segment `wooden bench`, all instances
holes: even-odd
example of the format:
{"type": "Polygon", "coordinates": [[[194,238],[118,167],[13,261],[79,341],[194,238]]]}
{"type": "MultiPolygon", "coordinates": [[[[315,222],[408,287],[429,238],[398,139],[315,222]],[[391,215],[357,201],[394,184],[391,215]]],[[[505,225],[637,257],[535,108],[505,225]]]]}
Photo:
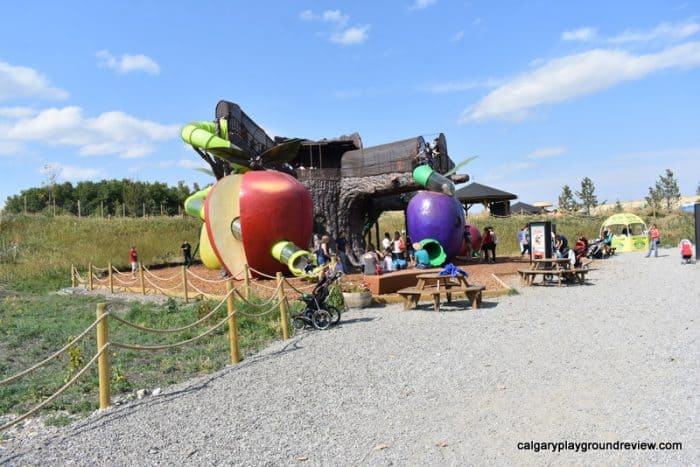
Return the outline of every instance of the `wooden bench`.
{"type": "Polygon", "coordinates": [[[439,311],[440,307],[440,296],[446,296],[448,303],[451,303],[452,295],[460,293],[465,294],[473,309],[477,309],[481,305],[482,299],[482,292],[487,287],[475,285],[467,287],[440,287],[439,289],[435,286],[424,287],[422,290],[415,287],[408,287],[395,292],[404,299],[404,310],[416,309],[419,300],[422,295],[432,295],[433,299],[433,306],[435,311],[439,311]]]}
{"type": "Polygon", "coordinates": [[[518,270],[521,282],[527,285],[533,285],[535,278],[539,275],[543,275],[543,283],[544,283],[547,275],[556,276],[559,287],[562,283],[562,279],[566,280],[573,279],[581,284],[585,284],[585,277],[587,273],[593,270],[588,268],[575,268],[573,269],[522,269],[518,270]]]}

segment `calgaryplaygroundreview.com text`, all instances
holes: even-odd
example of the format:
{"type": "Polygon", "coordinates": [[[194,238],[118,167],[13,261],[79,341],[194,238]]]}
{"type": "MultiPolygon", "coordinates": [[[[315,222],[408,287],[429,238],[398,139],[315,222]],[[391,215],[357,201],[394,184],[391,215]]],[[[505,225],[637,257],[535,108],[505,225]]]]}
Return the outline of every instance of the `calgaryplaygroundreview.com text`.
{"type": "Polygon", "coordinates": [[[632,442],[628,441],[602,442],[576,442],[572,441],[546,442],[527,441],[517,443],[517,449],[520,450],[537,452],[546,451],[556,452],[571,451],[584,453],[589,451],[610,450],[620,451],[621,450],[682,450],[682,442],[654,442],[636,441],[632,442]]]}

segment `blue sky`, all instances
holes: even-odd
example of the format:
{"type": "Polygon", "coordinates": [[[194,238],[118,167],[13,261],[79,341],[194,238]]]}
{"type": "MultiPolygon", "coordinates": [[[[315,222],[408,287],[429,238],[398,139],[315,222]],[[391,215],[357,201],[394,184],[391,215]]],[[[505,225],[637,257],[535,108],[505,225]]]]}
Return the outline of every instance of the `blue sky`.
{"type": "Polygon", "coordinates": [[[585,175],[593,180],[599,201],[641,199],[667,167],[675,172],[683,194],[694,194],[700,180],[700,3],[679,1],[493,2],[440,0],[247,2],[229,0],[189,2],[32,2],[31,9],[15,1],[4,5],[0,23],[0,203],[23,189],[41,185],[54,173],[60,182],[110,178],[207,184],[211,179],[193,169],[204,164],[179,138],[179,129],[189,121],[213,119],[214,107],[220,98],[236,102],[272,135],[317,139],[359,132],[366,147],[419,135],[429,138],[445,132],[451,158],[479,157],[461,170],[477,182],[515,193],[523,202],[556,201],[564,183],[576,190],[585,175]]]}

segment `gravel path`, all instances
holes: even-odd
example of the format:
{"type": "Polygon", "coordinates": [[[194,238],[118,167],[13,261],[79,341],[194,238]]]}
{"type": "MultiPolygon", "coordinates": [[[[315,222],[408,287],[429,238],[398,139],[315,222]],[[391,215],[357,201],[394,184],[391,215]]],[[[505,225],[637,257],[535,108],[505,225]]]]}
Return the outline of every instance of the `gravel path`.
{"type": "Polygon", "coordinates": [[[698,370],[699,342],[700,265],[681,265],[676,250],[662,250],[659,258],[644,259],[640,253],[627,253],[597,263],[586,286],[520,288],[520,295],[487,299],[479,311],[451,309],[435,314],[428,305],[407,313],[398,305],[348,312],[342,325],[329,331],[305,333],[286,342],[278,342],[237,366],[166,389],[161,395],[142,399],[87,418],[52,434],[17,440],[0,453],[0,464],[155,465],[406,465],[657,464],[688,465],[700,463],[698,409],[700,379],[698,370]],[[581,452],[519,451],[517,444],[531,442],[683,442],[682,450],[667,451],[611,450],[581,452]]]}

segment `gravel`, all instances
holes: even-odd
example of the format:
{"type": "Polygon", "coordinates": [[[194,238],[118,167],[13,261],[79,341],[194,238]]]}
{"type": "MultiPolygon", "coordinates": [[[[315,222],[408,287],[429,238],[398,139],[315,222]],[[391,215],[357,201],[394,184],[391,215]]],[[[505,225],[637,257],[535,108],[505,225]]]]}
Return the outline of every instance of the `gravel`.
{"type": "Polygon", "coordinates": [[[53,432],[5,440],[0,451],[0,464],[19,465],[314,465],[599,464],[688,465],[700,463],[698,419],[699,372],[698,307],[700,300],[700,266],[681,264],[676,250],[661,250],[661,257],[644,259],[642,253],[624,253],[594,264],[586,285],[519,287],[520,294],[487,299],[479,310],[444,307],[445,312],[435,313],[428,304],[406,313],[399,304],[348,312],[341,325],[328,331],[303,333],[285,342],[277,342],[235,367],[164,389],[161,395],[136,400],[92,416],[53,432]],[[518,450],[518,443],[527,442],[683,442],[682,450],[591,450],[587,452],[518,450]]]}

